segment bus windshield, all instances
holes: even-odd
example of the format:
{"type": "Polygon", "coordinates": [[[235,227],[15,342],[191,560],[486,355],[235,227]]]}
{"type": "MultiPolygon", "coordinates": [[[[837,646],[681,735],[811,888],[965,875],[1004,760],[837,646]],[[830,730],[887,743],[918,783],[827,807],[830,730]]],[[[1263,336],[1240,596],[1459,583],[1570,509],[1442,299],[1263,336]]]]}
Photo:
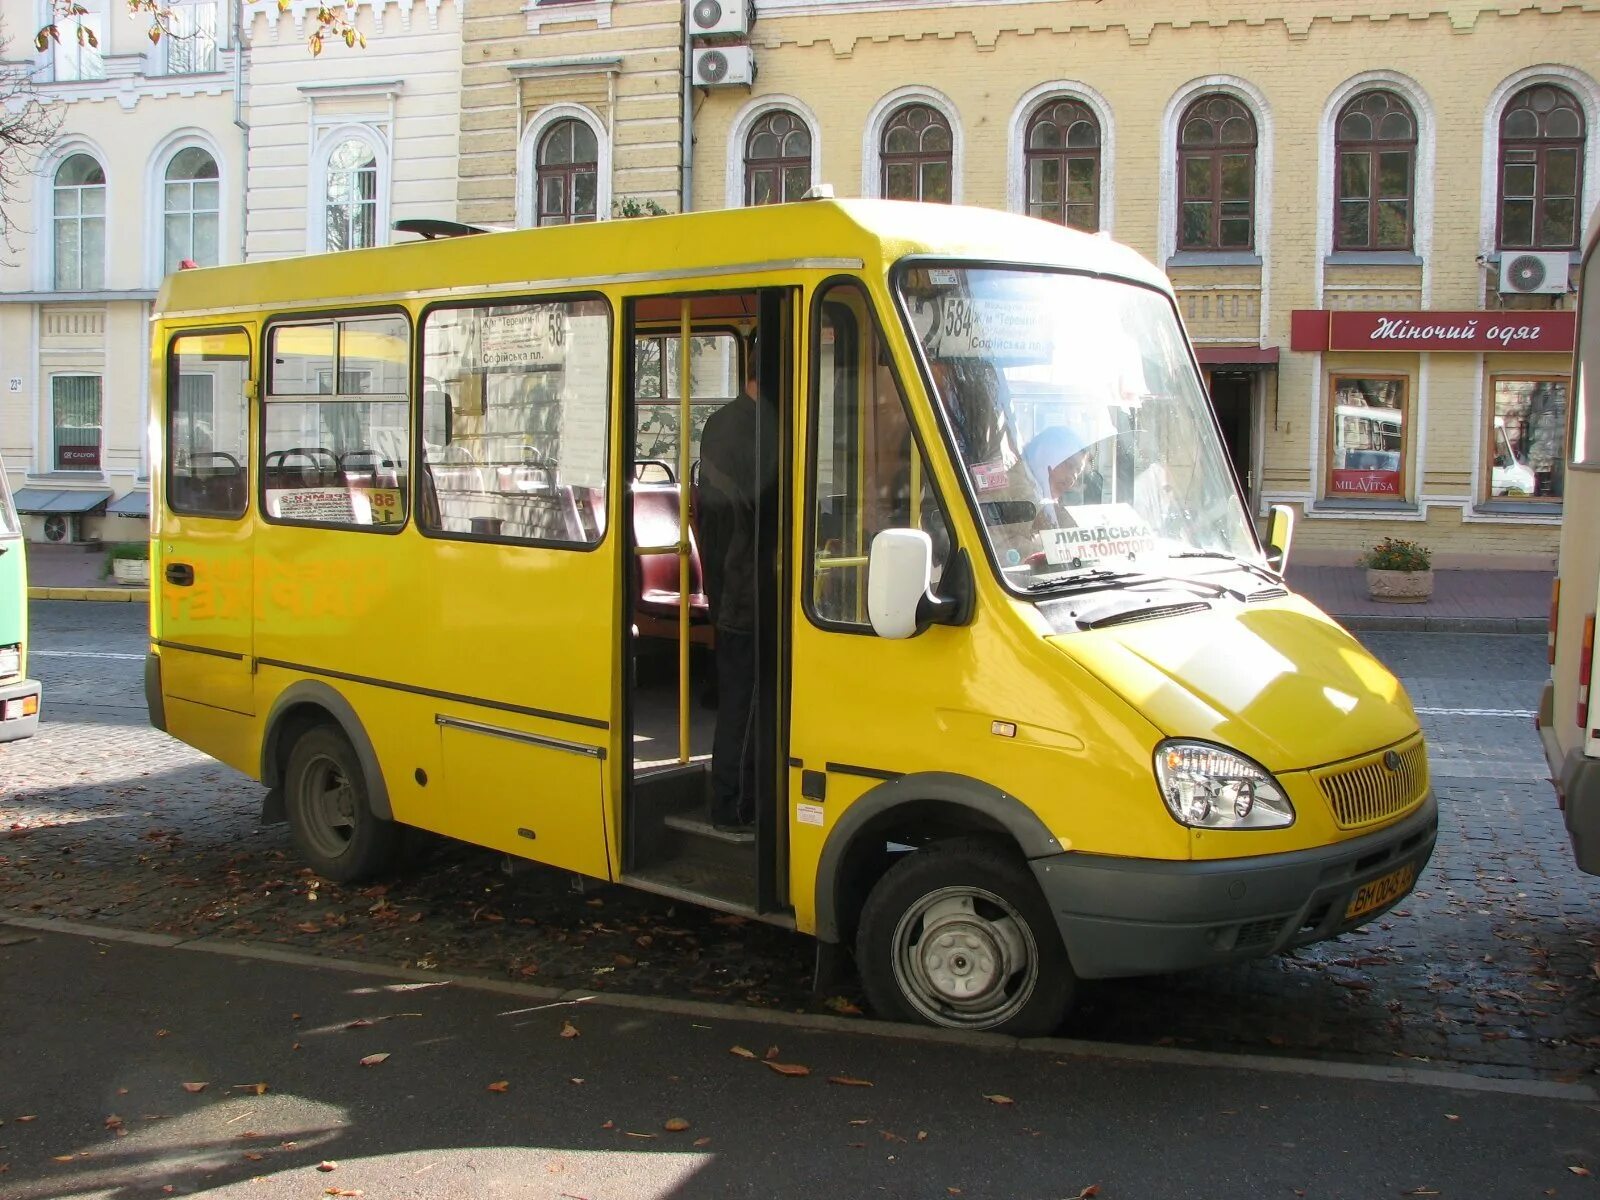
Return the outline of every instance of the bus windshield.
{"type": "Polygon", "coordinates": [[[1259,561],[1259,553],[1211,420],[1206,399],[1170,300],[1155,290],[1109,279],[1036,270],[919,264],[900,273],[899,292],[927,361],[933,393],[945,417],[994,556],[1007,583],[1024,591],[1111,573],[1172,572],[1177,557],[1221,557],[1259,561]]]}

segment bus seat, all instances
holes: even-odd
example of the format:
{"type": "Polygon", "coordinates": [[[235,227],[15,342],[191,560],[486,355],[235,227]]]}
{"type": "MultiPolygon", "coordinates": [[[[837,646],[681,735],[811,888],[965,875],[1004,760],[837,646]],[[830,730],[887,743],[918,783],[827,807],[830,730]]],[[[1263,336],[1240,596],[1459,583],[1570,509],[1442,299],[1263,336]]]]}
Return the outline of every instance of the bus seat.
{"type": "MultiPolygon", "coordinates": [[[[641,546],[675,545],[677,539],[679,510],[679,488],[675,485],[637,485],[633,490],[633,520],[635,544],[641,546]]],[[[639,556],[639,593],[635,601],[636,611],[658,617],[677,617],[680,600],[680,585],[677,554],[667,552],[639,556]]],[[[705,622],[709,615],[709,604],[705,595],[698,540],[692,527],[689,536],[690,613],[692,622],[705,622]]]]}

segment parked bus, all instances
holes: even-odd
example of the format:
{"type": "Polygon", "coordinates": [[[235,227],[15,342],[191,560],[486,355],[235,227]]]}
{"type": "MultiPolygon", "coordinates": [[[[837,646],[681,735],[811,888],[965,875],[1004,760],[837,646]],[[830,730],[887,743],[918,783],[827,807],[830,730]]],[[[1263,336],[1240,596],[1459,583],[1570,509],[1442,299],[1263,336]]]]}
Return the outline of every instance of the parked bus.
{"type": "Polygon", "coordinates": [[[41,688],[38,682],[27,677],[28,601],[25,545],[20,524],[4,470],[0,467],[0,743],[26,738],[36,732],[41,702],[41,688]]]}
{"type": "Polygon", "coordinates": [[[1539,731],[1578,867],[1586,873],[1600,874],[1600,719],[1591,723],[1591,699],[1595,682],[1594,650],[1596,611],[1600,604],[1600,543],[1596,536],[1596,522],[1600,517],[1600,386],[1591,392],[1587,384],[1600,379],[1600,214],[1598,209],[1589,225],[1580,272],[1576,339],[1568,416],[1568,468],[1564,477],[1562,527],[1557,578],[1553,586],[1549,639],[1550,678],[1543,691],[1537,720],[1539,731]]]}
{"type": "Polygon", "coordinates": [[[822,970],[849,948],[878,1014],[952,1027],[1041,1034],[1059,1026],[1080,979],[1169,971],[1279,952],[1357,928],[1410,892],[1438,829],[1422,736],[1402,686],[1347,633],[1284,585],[1292,514],[1277,510],[1265,547],[1247,517],[1166,278],[1129,248],[1017,215],[936,205],[817,200],[790,205],[444,238],[332,255],[181,272],[164,282],[154,326],[158,452],[148,699],[153,723],[266,784],[264,820],[287,820],[300,853],[321,876],[348,882],[391,868],[405,826],[813,934],[822,970]]]}

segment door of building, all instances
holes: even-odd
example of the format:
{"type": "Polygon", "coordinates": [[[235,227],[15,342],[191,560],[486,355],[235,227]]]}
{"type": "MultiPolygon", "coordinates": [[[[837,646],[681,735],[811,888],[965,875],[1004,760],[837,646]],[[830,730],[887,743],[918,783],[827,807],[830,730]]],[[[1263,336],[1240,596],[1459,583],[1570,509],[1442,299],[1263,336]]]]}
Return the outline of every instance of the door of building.
{"type": "Polygon", "coordinates": [[[1256,425],[1255,414],[1256,375],[1252,372],[1219,369],[1208,372],[1208,388],[1230,462],[1244,490],[1252,512],[1255,508],[1258,485],[1256,477],[1254,434],[1256,425]]]}

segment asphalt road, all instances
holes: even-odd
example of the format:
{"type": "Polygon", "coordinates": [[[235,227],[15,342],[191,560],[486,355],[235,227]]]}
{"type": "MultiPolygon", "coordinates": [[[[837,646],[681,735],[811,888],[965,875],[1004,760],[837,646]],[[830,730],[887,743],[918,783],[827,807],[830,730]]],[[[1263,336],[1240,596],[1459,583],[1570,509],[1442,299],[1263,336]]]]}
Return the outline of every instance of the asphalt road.
{"type": "MultiPolygon", "coordinates": [[[[46,684],[45,722],[37,739],[0,748],[0,909],[209,941],[285,946],[315,954],[603,992],[718,1001],[750,1008],[849,1012],[860,999],[847,984],[833,997],[810,994],[810,943],[782,931],[612,886],[572,894],[567,876],[535,867],[506,877],[497,855],[446,844],[406,877],[357,891],[330,886],[299,868],[283,828],[255,825],[261,789],[245,778],[146,726],[141,687],[145,613],[131,604],[45,603],[34,606],[34,670],[46,684]]],[[[1374,633],[1364,640],[1403,677],[1426,725],[1442,823],[1438,852],[1413,897],[1359,934],[1280,958],[1170,977],[1087,986],[1068,1034],[1125,1044],[1247,1052],[1373,1063],[1449,1064],[1507,1078],[1593,1080],[1600,1058],[1600,882],[1574,870],[1530,718],[1545,668],[1542,638],[1374,633]]]]}
{"type": "Polygon", "coordinates": [[[676,1200],[689,1197],[1148,1198],[1439,1196],[1469,1198],[1595,1196],[1600,1160],[1596,1104],[1558,1097],[1561,1085],[1511,1083],[1486,1092],[1486,1081],[1459,1076],[1456,1087],[1392,1083],[1369,1071],[1361,1078],[1071,1056],[1052,1046],[950,1044],[753,1022],[726,1008],[718,1016],[574,1003],[318,967],[0,926],[0,1020],[7,1034],[0,1085],[0,1196],[7,1200],[132,1200],[190,1194],[270,1200],[330,1195],[401,1198],[536,1197],[552,1200],[676,1200]]]}

